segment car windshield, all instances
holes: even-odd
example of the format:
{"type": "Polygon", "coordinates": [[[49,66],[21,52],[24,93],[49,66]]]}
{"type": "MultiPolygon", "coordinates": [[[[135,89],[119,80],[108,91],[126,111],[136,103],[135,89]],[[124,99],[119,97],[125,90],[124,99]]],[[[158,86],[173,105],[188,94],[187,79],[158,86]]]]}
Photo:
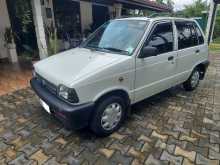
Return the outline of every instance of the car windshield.
{"type": "Polygon", "coordinates": [[[112,20],[114,21],[110,21],[103,25],[93,34],[82,44],[82,47],[90,49],[94,49],[98,51],[103,51],[120,54],[127,55],[131,55],[136,48],[143,35],[148,24],[148,22],[147,21],[135,20],[112,20]]]}

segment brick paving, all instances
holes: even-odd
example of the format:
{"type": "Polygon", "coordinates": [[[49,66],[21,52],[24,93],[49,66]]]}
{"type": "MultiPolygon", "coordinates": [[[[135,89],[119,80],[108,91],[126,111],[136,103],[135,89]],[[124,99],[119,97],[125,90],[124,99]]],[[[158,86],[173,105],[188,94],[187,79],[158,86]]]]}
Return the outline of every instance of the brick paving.
{"type": "Polygon", "coordinates": [[[211,56],[212,63],[204,81],[202,81],[197,90],[190,92],[184,91],[180,86],[173,88],[140,103],[132,107],[132,116],[127,120],[122,128],[111,136],[104,138],[97,138],[87,129],[72,132],[65,130],[61,124],[55,119],[49,116],[40,106],[36,97],[30,88],[17,91],[0,97],[0,164],[44,164],[48,165],[65,164],[95,164],[99,165],[110,164],[126,164],[137,165],[141,164],[152,165],[166,164],[187,165],[195,164],[202,165],[218,165],[220,160],[220,60],[220,56],[216,54],[211,56]]]}

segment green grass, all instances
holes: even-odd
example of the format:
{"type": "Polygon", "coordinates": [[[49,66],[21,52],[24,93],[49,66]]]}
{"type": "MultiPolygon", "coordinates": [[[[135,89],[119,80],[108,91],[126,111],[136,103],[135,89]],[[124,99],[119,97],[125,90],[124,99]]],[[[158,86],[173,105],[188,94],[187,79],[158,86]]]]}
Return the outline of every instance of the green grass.
{"type": "Polygon", "coordinates": [[[209,45],[209,49],[212,51],[220,51],[220,43],[212,43],[209,45]]]}
{"type": "Polygon", "coordinates": [[[220,37],[216,38],[212,41],[215,42],[213,43],[220,44],[220,37]]]}

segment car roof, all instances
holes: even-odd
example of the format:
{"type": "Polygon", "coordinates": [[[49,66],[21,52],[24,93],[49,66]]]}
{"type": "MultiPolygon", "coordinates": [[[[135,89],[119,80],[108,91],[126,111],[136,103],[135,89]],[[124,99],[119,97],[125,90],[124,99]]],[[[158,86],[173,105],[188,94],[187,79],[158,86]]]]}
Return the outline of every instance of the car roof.
{"type": "Polygon", "coordinates": [[[168,20],[173,20],[188,21],[195,21],[195,20],[190,18],[186,18],[172,17],[156,17],[152,18],[148,17],[130,17],[126,18],[120,18],[115,20],[139,20],[148,21],[152,21],[153,23],[153,21],[168,20]]]}

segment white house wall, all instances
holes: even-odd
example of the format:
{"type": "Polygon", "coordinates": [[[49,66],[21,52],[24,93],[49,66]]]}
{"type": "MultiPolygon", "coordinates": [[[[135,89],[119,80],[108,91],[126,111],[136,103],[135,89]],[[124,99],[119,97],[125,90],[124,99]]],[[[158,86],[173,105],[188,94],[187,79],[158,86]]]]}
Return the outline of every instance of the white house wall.
{"type": "Polygon", "coordinates": [[[5,48],[4,36],[5,30],[7,27],[11,27],[7,8],[6,0],[0,0],[0,51],[1,49],[0,54],[0,58],[4,58],[8,57],[8,51],[6,47],[5,48]]]}
{"type": "Polygon", "coordinates": [[[85,29],[89,29],[91,24],[93,23],[92,7],[92,3],[91,2],[81,1],[80,2],[80,7],[81,21],[81,25],[82,31],[83,33],[85,29]]]}

